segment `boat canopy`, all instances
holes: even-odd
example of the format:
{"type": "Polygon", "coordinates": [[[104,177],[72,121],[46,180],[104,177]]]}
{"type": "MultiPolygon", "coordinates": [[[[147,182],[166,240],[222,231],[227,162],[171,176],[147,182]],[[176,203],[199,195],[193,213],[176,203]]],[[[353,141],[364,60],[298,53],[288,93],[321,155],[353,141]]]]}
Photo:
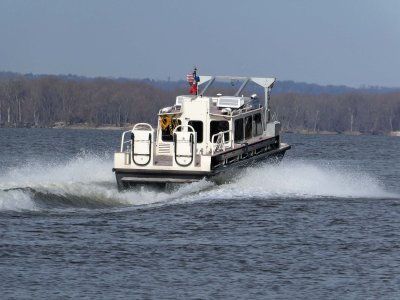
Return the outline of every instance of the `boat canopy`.
{"type": "Polygon", "coordinates": [[[267,117],[267,121],[269,121],[269,113],[270,109],[269,104],[270,92],[275,82],[276,78],[270,77],[249,77],[227,76],[212,76],[202,75],[199,79],[198,85],[202,85],[207,84],[203,89],[199,95],[203,96],[209,87],[216,81],[236,81],[234,80],[242,81],[241,85],[234,95],[237,98],[249,82],[253,82],[260,86],[264,88],[265,101],[264,102],[265,114],[267,117]]]}

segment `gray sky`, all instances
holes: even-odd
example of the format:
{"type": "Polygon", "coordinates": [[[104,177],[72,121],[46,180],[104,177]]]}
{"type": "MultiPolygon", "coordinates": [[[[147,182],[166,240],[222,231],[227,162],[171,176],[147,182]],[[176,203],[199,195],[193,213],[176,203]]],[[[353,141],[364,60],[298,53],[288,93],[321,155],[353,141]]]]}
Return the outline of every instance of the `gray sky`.
{"type": "Polygon", "coordinates": [[[167,79],[185,79],[185,75],[196,65],[200,74],[214,75],[273,76],[279,79],[322,84],[343,84],[351,86],[371,85],[400,87],[400,0],[283,0],[265,1],[205,0],[200,1],[176,0],[111,1],[95,0],[34,0],[30,1],[14,0],[0,0],[0,70],[39,74],[71,74],[92,76],[167,79]]]}

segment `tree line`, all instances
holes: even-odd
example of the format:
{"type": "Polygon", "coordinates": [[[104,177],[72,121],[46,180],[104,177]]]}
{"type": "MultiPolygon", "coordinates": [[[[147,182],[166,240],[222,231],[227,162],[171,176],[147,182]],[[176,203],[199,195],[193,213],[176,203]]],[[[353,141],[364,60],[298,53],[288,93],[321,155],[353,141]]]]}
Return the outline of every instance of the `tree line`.
{"type": "Polygon", "coordinates": [[[400,92],[396,92],[377,94],[356,92],[336,95],[320,95],[298,94],[291,93],[285,94],[279,94],[272,98],[273,117],[281,122],[284,131],[330,132],[341,133],[350,133],[385,134],[400,130],[400,92]]]}
{"type": "MultiPolygon", "coordinates": [[[[72,79],[59,76],[44,76],[29,78],[21,75],[7,78],[0,78],[0,127],[51,127],[60,123],[66,126],[85,124],[89,126],[111,125],[119,127],[138,122],[149,122],[155,124],[157,120],[157,113],[160,108],[172,105],[177,95],[189,93],[180,83],[174,88],[165,89],[149,81],[119,80],[99,78],[95,79],[72,79]]],[[[367,93],[363,91],[353,91],[348,93],[336,94],[278,93],[271,96],[272,117],[282,123],[282,127],[284,131],[355,133],[365,133],[376,134],[400,131],[400,92],[374,93],[367,93]]]]}
{"type": "Polygon", "coordinates": [[[158,112],[159,107],[165,106],[167,100],[166,93],[146,83],[134,82],[120,82],[109,79],[77,80],[67,80],[57,76],[45,76],[33,79],[28,79],[21,77],[0,80],[0,126],[15,127],[50,127],[57,123],[62,123],[66,125],[87,124],[91,126],[107,125],[122,126],[127,123],[132,123],[145,120],[154,122],[157,117],[153,116],[158,112]]]}

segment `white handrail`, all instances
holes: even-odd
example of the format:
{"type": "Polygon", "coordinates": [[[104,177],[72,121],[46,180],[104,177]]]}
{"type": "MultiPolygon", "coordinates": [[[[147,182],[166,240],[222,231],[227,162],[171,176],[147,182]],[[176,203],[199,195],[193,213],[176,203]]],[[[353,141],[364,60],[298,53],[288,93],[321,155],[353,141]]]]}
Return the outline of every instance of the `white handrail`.
{"type": "MultiPolygon", "coordinates": [[[[150,124],[146,123],[138,123],[136,124],[135,124],[132,130],[127,131],[123,132],[121,140],[120,152],[124,152],[124,147],[125,149],[127,145],[132,145],[132,140],[130,139],[126,141],[125,140],[125,134],[128,133],[133,133],[134,130],[140,130],[139,126],[148,127],[148,129],[143,129],[148,131],[150,130],[153,134],[154,130],[153,128],[150,124]]],[[[130,151],[128,150],[127,150],[128,152],[130,151]]]]}
{"type": "Polygon", "coordinates": [[[174,142],[174,156],[175,162],[178,166],[182,167],[186,167],[192,164],[197,151],[197,133],[191,125],[179,125],[173,130],[174,142]],[[177,143],[189,143],[191,148],[190,153],[191,151],[190,155],[185,154],[183,155],[178,155],[177,152],[177,143]],[[178,135],[184,134],[188,134],[189,132],[190,134],[189,140],[178,140],[178,135]],[[184,159],[190,158],[190,162],[183,162],[178,160],[183,157],[186,158],[184,159]],[[181,128],[184,129],[186,128],[186,131],[181,130],[179,131],[177,130],[181,128]],[[191,131],[188,130],[190,129],[191,131]]]}
{"type": "Polygon", "coordinates": [[[137,127],[142,126],[148,127],[152,132],[153,130],[153,128],[150,124],[146,123],[138,123],[136,124],[135,124],[132,130],[132,131],[138,129],[137,127]]]}
{"type": "Polygon", "coordinates": [[[192,129],[190,130],[193,132],[195,132],[194,128],[190,125],[178,125],[178,126],[174,128],[173,133],[176,133],[177,129],[181,127],[184,128],[192,129]]]}
{"type": "Polygon", "coordinates": [[[125,134],[129,132],[130,133],[132,132],[130,131],[126,131],[124,132],[123,132],[121,140],[121,143],[120,152],[124,152],[124,145],[129,143],[131,146],[131,142],[132,142],[130,138],[128,141],[125,141],[125,134]]]}
{"type": "Polygon", "coordinates": [[[222,131],[212,135],[211,141],[211,145],[212,155],[219,150],[221,150],[225,151],[226,147],[231,147],[232,143],[232,139],[230,137],[229,141],[226,142],[225,139],[225,134],[228,133],[232,136],[232,130],[225,130],[227,131],[222,131]],[[215,142],[214,143],[215,138],[217,138],[215,142]]]}

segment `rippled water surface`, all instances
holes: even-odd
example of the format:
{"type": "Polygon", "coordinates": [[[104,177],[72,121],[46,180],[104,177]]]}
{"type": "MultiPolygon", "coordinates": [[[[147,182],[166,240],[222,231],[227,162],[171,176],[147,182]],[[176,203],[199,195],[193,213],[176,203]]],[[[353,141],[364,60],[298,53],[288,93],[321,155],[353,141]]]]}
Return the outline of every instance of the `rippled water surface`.
{"type": "Polygon", "coordinates": [[[282,139],[293,146],[280,165],[262,165],[242,170],[233,181],[219,185],[206,181],[171,188],[165,191],[142,189],[118,193],[112,169],[112,153],[118,148],[121,131],[36,129],[0,129],[0,299],[46,298],[51,299],[81,298],[94,299],[213,299],[217,298],[240,299],[400,299],[400,283],[400,138],[380,136],[306,135],[284,134],[282,139]]]}

